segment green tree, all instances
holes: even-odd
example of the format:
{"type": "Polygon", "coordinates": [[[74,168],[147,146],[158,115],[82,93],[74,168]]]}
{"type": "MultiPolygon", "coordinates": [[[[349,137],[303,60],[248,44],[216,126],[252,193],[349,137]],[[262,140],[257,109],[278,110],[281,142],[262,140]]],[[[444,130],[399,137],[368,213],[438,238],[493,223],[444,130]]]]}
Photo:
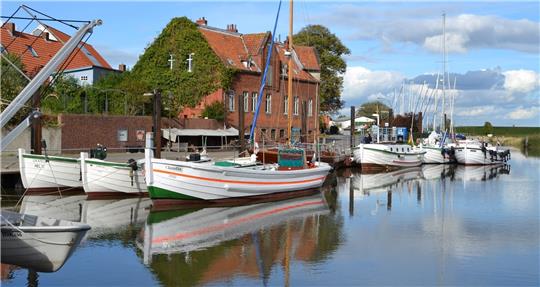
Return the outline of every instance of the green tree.
{"type": "MultiPolygon", "coordinates": [[[[9,104],[22,90],[29,81],[11,65],[8,61],[14,64],[19,70],[24,71],[24,66],[17,56],[7,53],[9,54],[3,54],[0,58],[0,83],[1,81],[0,90],[0,96],[1,100],[0,105],[0,110],[4,110],[9,104]]],[[[14,118],[8,124],[17,124],[28,115],[30,108],[26,106],[18,112],[14,118]]]]}
{"type": "Polygon", "coordinates": [[[41,105],[44,112],[53,114],[64,113],[83,113],[83,99],[80,98],[84,96],[83,89],[75,78],[70,76],[58,76],[48,89],[42,92],[42,98],[41,105]]]}
{"type": "Polygon", "coordinates": [[[301,31],[293,36],[294,44],[309,46],[314,47],[318,54],[320,59],[321,69],[321,84],[320,88],[321,106],[321,111],[330,113],[335,112],[342,108],[344,103],[341,99],[341,94],[343,86],[343,76],[346,70],[347,65],[342,56],[350,54],[350,51],[335,34],[331,33],[329,29],[321,25],[309,25],[299,30],[301,31]]]}
{"type": "Polygon", "coordinates": [[[493,132],[493,128],[492,124],[488,121],[484,123],[483,130],[484,130],[484,134],[492,134],[493,132]]]}
{"type": "Polygon", "coordinates": [[[390,107],[379,101],[374,101],[370,102],[367,102],[361,105],[359,109],[357,110],[356,115],[359,116],[374,117],[371,115],[375,114],[379,114],[381,120],[388,119],[389,117],[390,107]]]}
{"type": "Polygon", "coordinates": [[[225,118],[226,113],[225,108],[222,102],[218,101],[216,101],[211,104],[206,106],[202,113],[202,117],[206,117],[210,119],[214,119],[219,121],[223,121],[225,118]]]}

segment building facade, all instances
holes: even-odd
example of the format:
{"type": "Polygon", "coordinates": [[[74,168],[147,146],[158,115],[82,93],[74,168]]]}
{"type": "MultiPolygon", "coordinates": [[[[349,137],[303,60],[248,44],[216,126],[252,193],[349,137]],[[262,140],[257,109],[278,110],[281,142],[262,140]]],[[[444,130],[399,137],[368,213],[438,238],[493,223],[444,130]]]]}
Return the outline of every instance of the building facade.
{"type": "Polygon", "coordinates": [[[208,26],[207,19],[201,18],[196,21],[198,28],[212,49],[225,65],[236,70],[230,90],[218,90],[203,98],[195,108],[185,108],[179,115],[184,118],[200,117],[205,106],[217,101],[223,102],[226,112],[225,124],[238,128],[242,116],[244,121],[244,133],[248,133],[260,98],[260,109],[257,121],[257,133],[268,141],[284,141],[288,136],[288,117],[291,116],[292,122],[293,134],[306,136],[308,140],[312,138],[318,126],[318,99],[320,79],[320,68],[318,56],[314,48],[301,46],[294,46],[291,55],[287,55],[287,43],[275,42],[267,74],[266,85],[261,98],[259,94],[260,85],[272,37],[271,32],[251,34],[242,34],[238,32],[236,25],[232,24],[223,29],[208,26]],[[288,57],[292,57],[293,63],[293,92],[291,96],[287,94],[288,74],[288,57]],[[290,96],[292,103],[290,110],[287,103],[290,96]],[[239,111],[241,106],[244,106],[243,112],[239,111]]]}

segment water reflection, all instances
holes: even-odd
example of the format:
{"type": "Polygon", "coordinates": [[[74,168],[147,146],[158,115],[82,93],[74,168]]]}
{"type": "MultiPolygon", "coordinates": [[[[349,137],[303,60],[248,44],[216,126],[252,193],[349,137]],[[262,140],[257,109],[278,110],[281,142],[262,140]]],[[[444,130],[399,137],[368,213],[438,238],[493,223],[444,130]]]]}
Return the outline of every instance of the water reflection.
{"type": "Polygon", "coordinates": [[[322,215],[328,214],[329,210],[323,197],[319,194],[316,195],[276,202],[263,203],[245,206],[204,208],[197,210],[188,210],[151,213],[137,244],[141,250],[144,264],[149,265],[162,283],[167,286],[201,284],[224,280],[237,276],[246,276],[252,278],[259,278],[265,284],[268,280],[273,266],[280,265],[284,270],[284,281],[288,282],[288,271],[291,261],[316,261],[324,257],[335,248],[339,242],[339,232],[328,232],[328,220],[321,221],[322,215]]]}

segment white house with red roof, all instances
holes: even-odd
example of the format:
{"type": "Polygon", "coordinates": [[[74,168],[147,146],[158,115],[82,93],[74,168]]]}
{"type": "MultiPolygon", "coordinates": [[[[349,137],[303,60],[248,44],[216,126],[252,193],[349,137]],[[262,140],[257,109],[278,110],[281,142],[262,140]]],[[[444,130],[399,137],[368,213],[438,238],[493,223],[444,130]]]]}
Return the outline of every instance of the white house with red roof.
{"type": "MultiPolygon", "coordinates": [[[[1,26],[1,52],[13,54],[21,58],[24,68],[25,74],[31,78],[36,75],[70,38],[70,36],[50,26],[40,25],[30,33],[21,32],[16,30],[15,23],[7,22],[1,26]]],[[[77,79],[81,85],[88,84],[92,84],[108,73],[113,72],[120,72],[126,67],[121,65],[120,70],[114,70],[92,45],[85,43],[79,46],[80,48],[74,51],[70,57],[65,60],[61,67],[64,74],[69,75],[77,79]]]]}

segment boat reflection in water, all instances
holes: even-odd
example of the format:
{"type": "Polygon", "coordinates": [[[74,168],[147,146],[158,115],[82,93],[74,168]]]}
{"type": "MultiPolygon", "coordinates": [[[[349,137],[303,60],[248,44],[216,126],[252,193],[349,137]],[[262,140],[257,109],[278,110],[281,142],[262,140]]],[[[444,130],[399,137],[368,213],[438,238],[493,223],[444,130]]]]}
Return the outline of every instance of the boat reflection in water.
{"type": "Polygon", "coordinates": [[[339,241],[340,233],[336,231],[329,234],[318,234],[322,224],[326,229],[330,224],[339,229],[340,224],[326,220],[332,216],[319,216],[330,213],[322,194],[311,196],[280,201],[233,207],[212,207],[195,210],[181,210],[162,212],[151,212],[147,222],[137,241],[137,245],[142,251],[144,265],[149,265],[163,285],[170,286],[200,284],[229,279],[234,276],[247,276],[253,278],[260,278],[265,282],[269,279],[270,271],[275,263],[282,263],[286,274],[291,260],[312,260],[336,249],[339,241]]]}

